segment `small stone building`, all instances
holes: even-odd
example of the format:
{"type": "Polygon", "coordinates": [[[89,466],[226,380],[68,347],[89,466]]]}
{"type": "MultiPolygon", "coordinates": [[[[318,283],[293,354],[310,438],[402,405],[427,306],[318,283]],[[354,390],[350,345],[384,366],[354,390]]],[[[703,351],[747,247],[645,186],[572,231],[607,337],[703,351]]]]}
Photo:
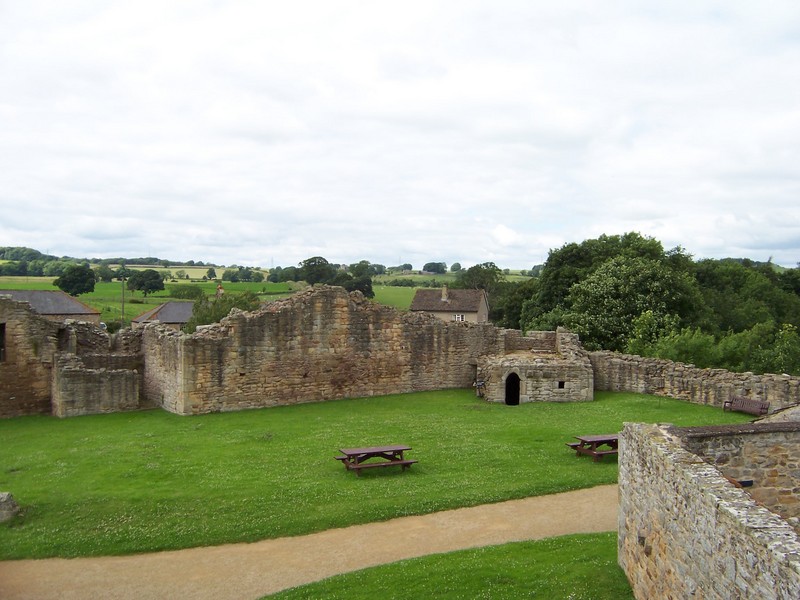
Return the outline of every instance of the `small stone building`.
{"type": "Polygon", "coordinates": [[[594,379],[592,366],[587,353],[583,349],[576,335],[560,330],[556,332],[534,332],[522,339],[527,347],[497,355],[479,356],[477,369],[478,377],[476,383],[477,391],[489,401],[514,405],[529,402],[572,402],[593,400],[594,379]]]}
{"type": "Polygon", "coordinates": [[[428,312],[445,321],[480,323],[488,322],[489,307],[486,291],[477,289],[449,289],[445,285],[441,290],[433,289],[417,289],[409,310],[413,312],[428,312]]]}

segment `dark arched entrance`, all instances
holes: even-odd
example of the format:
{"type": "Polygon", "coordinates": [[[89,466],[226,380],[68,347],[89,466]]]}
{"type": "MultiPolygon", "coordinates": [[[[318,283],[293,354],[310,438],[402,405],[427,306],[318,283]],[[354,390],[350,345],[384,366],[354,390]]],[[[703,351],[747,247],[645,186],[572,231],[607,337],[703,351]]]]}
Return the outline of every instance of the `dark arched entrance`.
{"type": "Polygon", "coordinates": [[[506,405],[519,405],[520,401],[520,377],[514,372],[507,374],[505,386],[505,401],[506,405]]]}

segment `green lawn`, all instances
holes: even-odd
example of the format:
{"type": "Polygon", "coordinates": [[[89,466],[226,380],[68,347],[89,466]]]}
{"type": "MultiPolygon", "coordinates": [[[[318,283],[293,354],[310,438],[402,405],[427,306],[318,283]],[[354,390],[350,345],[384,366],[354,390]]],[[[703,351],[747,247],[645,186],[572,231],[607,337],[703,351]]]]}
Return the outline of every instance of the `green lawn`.
{"type": "Polygon", "coordinates": [[[416,600],[420,599],[455,600],[482,598],[516,600],[520,598],[538,598],[544,600],[626,600],[634,597],[623,571],[617,564],[616,533],[607,533],[566,536],[536,541],[514,543],[422,557],[337,576],[269,596],[273,600],[308,600],[322,598],[356,600],[416,600]]]}
{"type": "Polygon", "coordinates": [[[670,422],[684,426],[747,421],[747,416],[684,402],[635,394],[598,393],[594,403],[537,403],[511,407],[483,402],[469,390],[451,390],[186,417],[158,410],[58,419],[44,415],[0,420],[0,490],[12,492],[23,508],[22,516],[0,527],[0,558],[122,554],[296,535],[348,525],[616,482],[616,460],[599,463],[575,455],[563,445],[575,434],[617,432],[625,421],[670,422]],[[388,469],[370,470],[357,477],[332,458],[340,447],[405,443],[415,448],[407,455],[420,461],[404,474],[388,469]]]}

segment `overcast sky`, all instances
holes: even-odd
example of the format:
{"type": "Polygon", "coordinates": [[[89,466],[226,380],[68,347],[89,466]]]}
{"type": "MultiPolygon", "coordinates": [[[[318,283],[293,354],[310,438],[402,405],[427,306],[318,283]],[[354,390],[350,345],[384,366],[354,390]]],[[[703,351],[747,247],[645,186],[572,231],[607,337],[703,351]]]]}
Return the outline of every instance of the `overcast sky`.
{"type": "Polygon", "coordinates": [[[471,1],[216,0],[166,1],[0,0],[0,246],[29,246],[50,254],[92,258],[144,256],[263,267],[290,266],[317,254],[339,264],[363,259],[387,265],[458,261],[465,267],[491,260],[502,268],[529,268],[544,261],[550,249],[597,236],[635,231],[658,239],[668,248],[680,245],[697,258],[747,257],[795,267],[800,255],[800,1],[471,1]]]}

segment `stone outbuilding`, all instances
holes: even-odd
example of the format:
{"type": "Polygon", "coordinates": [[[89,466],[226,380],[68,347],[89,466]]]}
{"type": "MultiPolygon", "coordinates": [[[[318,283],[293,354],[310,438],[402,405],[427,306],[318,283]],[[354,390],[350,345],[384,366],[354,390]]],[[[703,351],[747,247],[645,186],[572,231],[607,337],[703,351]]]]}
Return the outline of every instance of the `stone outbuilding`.
{"type": "Polygon", "coordinates": [[[556,332],[534,332],[522,339],[529,341],[529,348],[497,355],[486,355],[478,358],[476,387],[478,393],[489,401],[511,405],[530,402],[576,402],[593,400],[594,378],[592,366],[588,355],[581,346],[577,336],[561,329],[556,332]]]}

